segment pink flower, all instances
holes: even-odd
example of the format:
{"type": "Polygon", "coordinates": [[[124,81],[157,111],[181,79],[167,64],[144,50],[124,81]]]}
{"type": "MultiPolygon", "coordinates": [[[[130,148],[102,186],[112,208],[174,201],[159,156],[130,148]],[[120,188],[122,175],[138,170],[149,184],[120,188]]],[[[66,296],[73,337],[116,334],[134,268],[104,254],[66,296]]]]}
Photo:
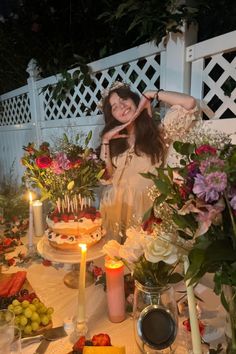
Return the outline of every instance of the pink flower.
{"type": "Polygon", "coordinates": [[[63,169],[61,169],[57,161],[55,160],[53,160],[51,166],[52,171],[56,174],[59,175],[63,173],[64,172],[63,169]]]}
{"type": "Polygon", "coordinates": [[[204,200],[207,202],[211,202],[215,201],[219,199],[221,193],[226,189],[227,183],[227,176],[225,172],[213,172],[205,176],[200,175],[202,174],[197,174],[195,178],[194,179],[193,193],[197,195],[199,198],[204,200]]]}
{"type": "Polygon", "coordinates": [[[51,166],[52,160],[49,156],[41,156],[37,158],[36,159],[36,164],[38,167],[43,169],[48,168],[51,166]]]}
{"type": "Polygon", "coordinates": [[[202,145],[195,150],[196,155],[200,155],[205,154],[215,155],[217,151],[216,148],[215,148],[209,145],[205,144],[203,145],[202,145]]]}

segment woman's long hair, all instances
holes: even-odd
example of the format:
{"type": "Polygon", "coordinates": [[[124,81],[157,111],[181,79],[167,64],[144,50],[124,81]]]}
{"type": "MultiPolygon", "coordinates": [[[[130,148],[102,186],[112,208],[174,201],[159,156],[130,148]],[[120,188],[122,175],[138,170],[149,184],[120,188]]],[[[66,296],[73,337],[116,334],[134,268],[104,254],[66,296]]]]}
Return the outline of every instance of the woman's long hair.
{"type": "MultiPolygon", "coordinates": [[[[134,122],[135,124],[135,142],[134,151],[139,157],[141,153],[145,153],[146,155],[150,157],[152,164],[156,163],[163,160],[165,155],[164,142],[162,131],[160,123],[155,122],[153,118],[149,116],[147,110],[145,109],[134,122]]],[[[105,98],[103,104],[103,110],[105,122],[105,126],[100,136],[102,136],[116,126],[123,124],[113,117],[110,103],[109,101],[111,94],[116,93],[120,98],[125,99],[131,98],[134,102],[137,107],[139,103],[140,99],[138,95],[130,90],[127,86],[124,86],[114,89],[113,88],[105,98]]],[[[127,150],[129,146],[126,138],[119,138],[110,140],[110,151],[111,157],[117,156],[127,150]]],[[[120,133],[127,133],[126,128],[120,133]]]]}

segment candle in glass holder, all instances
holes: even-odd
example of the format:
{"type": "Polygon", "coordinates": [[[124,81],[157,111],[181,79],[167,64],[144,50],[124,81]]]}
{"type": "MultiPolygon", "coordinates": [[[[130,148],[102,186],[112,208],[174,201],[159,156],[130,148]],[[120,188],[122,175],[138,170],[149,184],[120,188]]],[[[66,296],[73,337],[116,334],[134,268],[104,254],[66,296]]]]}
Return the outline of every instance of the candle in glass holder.
{"type": "Polygon", "coordinates": [[[42,208],[42,202],[38,200],[36,200],[32,203],[33,207],[33,214],[34,228],[35,236],[42,236],[44,233],[43,217],[42,208]]]}
{"type": "Polygon", "coordinates": [[[125,302],[124,279],[124,265],[122,261],[116,261],[109,258],[106,258],[105,262],[106,280],[107,295],[108,311],[109,318],[111,322],[120,322],[124,320],[126,316],[125,315],[125,302]]]}
{"type": "Polygon", "coordinates": [[[31,248],[32,248],[33,244],[33,235],[34,231],[33,226],[33,213],[32,198],[32,194],[33,193],[29,192],[29,222],[28,239],[28,247],[31,248]]]}
{"type": "Polygon", "coordinates": [[[81,249],[81,258],[79,274],[79,284],[78,303],[77,323],[81,323],[85,322],[85,290],[86,270],[86,258],[87,248],[86,244],[79,244],[79,245],[81,249]]]}

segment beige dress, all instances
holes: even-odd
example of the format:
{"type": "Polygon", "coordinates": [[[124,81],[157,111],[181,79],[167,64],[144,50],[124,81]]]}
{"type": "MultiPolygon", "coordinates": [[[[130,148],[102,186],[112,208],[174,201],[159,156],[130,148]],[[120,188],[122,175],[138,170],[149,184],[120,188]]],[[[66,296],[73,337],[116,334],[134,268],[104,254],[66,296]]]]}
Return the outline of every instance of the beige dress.
{"type": "MultiPolygon", "coordinates": [[[[110,185],[105,186],[100,203],[100,209],[103,220],[103,225],[106,231],[106,235],[107,239],[114,239],[122,243],[125,238],[125,231],[128,227],[141,221],[145,212],[151,207],[152,203],[149,194],[149,190],[153,183],[150,179],[145,178],[139,174],[155,171],[155,167],[160,167],[161,162],[153,166],[150,159],[145,153],[138,157],[134,152],[133,146],[126,151],[113,159],[113,163],[116,167],[114,171],[110,185]]],[[[196,109],[188,111],[180,106],[172,106],[166,115],[163,122],[165,129],[166,137],[173,141],[181,137],[189,128],[196,118],[196,109]]]]}

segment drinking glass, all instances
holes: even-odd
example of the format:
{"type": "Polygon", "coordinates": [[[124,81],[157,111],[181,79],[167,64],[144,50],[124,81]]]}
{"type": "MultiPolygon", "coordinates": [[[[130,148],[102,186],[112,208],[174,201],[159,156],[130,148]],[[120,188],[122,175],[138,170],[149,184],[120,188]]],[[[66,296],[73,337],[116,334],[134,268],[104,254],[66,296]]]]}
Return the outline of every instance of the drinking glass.
{"type": "Polygon", "coordinates": [[[14,334],[12,339],[9,345],[9,354],[21,354],[21,331],[18,327],[14,326],[9,326],[9,332],[14,334]]]}
{"type": "Polygon", "coordinates": [[[13,312],[9,310],[5,309],[1,310],[0,311],[0,354],[4,354],[7,353],[7,347],[12,340],[14,336],[14,332],[13,328],[15,316],[13,312]]]}

